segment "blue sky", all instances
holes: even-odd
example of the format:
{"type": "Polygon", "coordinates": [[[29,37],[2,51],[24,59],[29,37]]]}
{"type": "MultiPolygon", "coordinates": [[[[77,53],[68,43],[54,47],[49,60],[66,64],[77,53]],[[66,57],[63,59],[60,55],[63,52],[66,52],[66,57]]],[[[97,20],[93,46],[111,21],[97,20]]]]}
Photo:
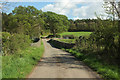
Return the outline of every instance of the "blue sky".
{"type": "Polygon", "coordinates": [[[43,8],[45,5],[50,4],[54,4],[54,2],[10,2],[10,6],[7,12],[8,13],[13,12],[11,11],[15,9],[13,8],[20,6],[20,5],[25,6],[33,6],[39,10],[43,8]]]}
{"type": "Polygon", "coordinates": [[[33,6],[39,10],[41,9],[41,10],[45,12],[47,11],[51,11],[56,13],[65,15],[70,19],[75,19],[73,20],[77,19],[96,18],[95,13],[99,14],[97,15],[104,14],[105,14],[104,9],[102,7],[102,2],[71,2],[70,0],[66,0],[65,3],[64,0],[63,1],[63,2],[10,2],[10,6],[8,10],[7,9],[7,13],[13,12],[11,11],[16,7],[21,6],[19,5],[24,6],[33,6]]]}

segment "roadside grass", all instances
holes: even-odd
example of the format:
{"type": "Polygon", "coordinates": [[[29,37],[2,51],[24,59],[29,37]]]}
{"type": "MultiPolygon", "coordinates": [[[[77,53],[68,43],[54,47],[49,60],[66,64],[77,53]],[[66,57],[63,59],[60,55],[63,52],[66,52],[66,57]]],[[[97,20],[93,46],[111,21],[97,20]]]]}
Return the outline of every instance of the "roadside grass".
{"type": "Polygon", "coordinates": [[[65,32],[58,34],[62,36],[67,35],[72,35],[76,37],[83,36],[89,37],[88,36],[93,32],[65,32]]]}
{"type": "Polygon", "coordinates": [[[75,43],[75,39],[59,39],[57,40],[63,42],[68,43],[75,43]]]}
{"type": "Polygon", "coordinates": [[[96,53],[88,52],[89,53],[83,52],[77,51],[77,50],[73,48],[71,49],[67,49],[63,48],[56,44],[52,43],[49,44],[53,44],[51,45],[56,46],[56,48],[58,48],[70,53],[74,56],[79,60],[82,61],[93,70],[97,72],[99,75],[100,73],[101,78],[103,78],[105,80],[120,80],[120,71],[119,73],[120,69],[117,65],[116,65],[105,63],[103,59],[99,58],[98,54],[97,56],[97,51],[96,53]]]}
{"type": "Polygon", "coordinates": [[[95,54],[89,54],[85,55],[84,53],[81,53],[73,49],[62,49],[70,53],[78,59],[82,61],[87,65],[93,70],[100,74],[101,77],[105,79],[103,80],[120,80],[120,76],[118,75],[120,75],[118,66],[114,65],[110,65],[106,63],[104,63],[104,61],[97,58],[95,54]]]}
{"type": "Polygon", "coordinates": [[[2,59],[2,76],[3,80],[5,78],[24,78],[31,72],[33,68],[38,62],[42,56],[42,55],[44,51],[44,47],[43,42],[41,42],[41,46],[39,47],[30,47],[26,48],[23,52],[22,50],[21,53],[11,55],[7,56],[3,56],[2,59]]]}

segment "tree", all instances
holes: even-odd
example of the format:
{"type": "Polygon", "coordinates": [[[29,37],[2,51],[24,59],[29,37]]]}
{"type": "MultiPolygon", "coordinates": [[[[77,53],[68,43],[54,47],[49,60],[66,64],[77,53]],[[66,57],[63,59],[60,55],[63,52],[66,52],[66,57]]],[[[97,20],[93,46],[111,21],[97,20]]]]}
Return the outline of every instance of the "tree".
{"type": "Polygon", "coordinates": [[[76,30],[76,27],[73,20],[71,19],[69,20],[70,24],[69,31],[73,31],[76,30]]]}
{"type": "Polygon", "coordinates": [[[5,28],[8,32],[13,33],[17,33],[22,34],[20,33],[27,35],[29,35],[31,38],[36,37],[40,37],[40,31],[42,31],[44,25],[44,21],[42,17],[42,12],[41,10],[37,10],[35,7],[31,6],[26,7],[20,6],[16,7],[12,12],[13,13],[11,13],[7,15],[8,14],[3,14],[3,19],[6,19],[2,21],[4,22],[2,23],[6,23],[4,24],[5,26],[5,28]]]}
{"type": "MultiPolygon", "coordinates": [[[[110,2],[106,2],[106,3],[111,5],[112,6],[108,6],[108,10],[109,8],[108,12],[111,12],[109,11],[112,7],[113,9],[113,15],[112,13],[113,17],[115,14],[118,19],[118,37],[119,35],[118,42],[118,60],[120,60],[120,1],[118,1],[118,2],[114,0],[110,2]]],[[[120,63],[119,64],[120,66],[120,63]]]]}
{"type": "Polygon", "coordinates": [[[47,26],[50,30],[52,34],[53,33],[54,36],[56,36],[56,34],[60,32],[67,31],[69,27],[69,22],[67,17],[63,15],[61,15],[51,12],[47,11],[49,12],[45,12],[44,14],[45,20],[47,24],[47,26]]]}

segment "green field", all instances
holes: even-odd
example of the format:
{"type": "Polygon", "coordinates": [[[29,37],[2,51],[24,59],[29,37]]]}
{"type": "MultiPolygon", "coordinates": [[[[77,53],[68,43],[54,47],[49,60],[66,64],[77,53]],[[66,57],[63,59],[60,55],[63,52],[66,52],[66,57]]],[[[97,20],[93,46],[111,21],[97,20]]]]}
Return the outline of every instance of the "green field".
{"type": "MultiPolygon", "coordinates": [[[[62,36],[61,37],[65,35],[72,35],[76,37],[83,36],[87,37],[93,32],[64,32],[58,35],[62,36]]],[[[69,43],[75,43],[75,40],[77,39],[59,39],[58,41],[69,43]]]]}
{"type": "Polygon", "coordinates": [[[58,35],[64,36],[62,35],[74,35],[75,37],[84,36],[88,36],[93,32],[64,32],[58,35]]]}
{"type": "Polygon", "coordinates": [[[58,41],[69,43],[75,43],[75,39],[59,39],[58,41]]]}

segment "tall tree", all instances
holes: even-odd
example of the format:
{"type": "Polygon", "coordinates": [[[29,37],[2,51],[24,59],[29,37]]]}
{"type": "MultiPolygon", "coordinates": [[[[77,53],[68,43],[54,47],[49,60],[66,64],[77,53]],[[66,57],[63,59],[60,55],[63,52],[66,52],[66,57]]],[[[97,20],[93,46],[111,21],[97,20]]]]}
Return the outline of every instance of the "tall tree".
{"type": "Polygon", "coordinates": [[[4,15],[3,18],[3,19],[7,19],[6,20],[3,20],[5,24],[6,25],[5,29],[11,33],[21,33],[27,35],[28,35],[32,38],[35,37],[39,37],[40,35],[40,33],[44,25],[44,21],[42,17],[42,12],[41,10],[37,10],[35,7],[31,6],[26,7],[20,6],[16,7],[9,15],[4,14],[2,15],[4,15]],[[7,15],[7,18],[6,17],[7,15]],[[6,21],[6,24],[5,22],[6,21]]]}
{"type": "Polygon", "coordinates": [[[51,34],[52,32],[55,37],[56,35],[56,34],[60,32],[67,31],[69,27],[69,22],[67,17],[66,16],[57,14],[53,12],[48,12],[50,11],[44,13],[45,20],[47,24],[47,28],[48,26],[51,32],[51,34]]]}

